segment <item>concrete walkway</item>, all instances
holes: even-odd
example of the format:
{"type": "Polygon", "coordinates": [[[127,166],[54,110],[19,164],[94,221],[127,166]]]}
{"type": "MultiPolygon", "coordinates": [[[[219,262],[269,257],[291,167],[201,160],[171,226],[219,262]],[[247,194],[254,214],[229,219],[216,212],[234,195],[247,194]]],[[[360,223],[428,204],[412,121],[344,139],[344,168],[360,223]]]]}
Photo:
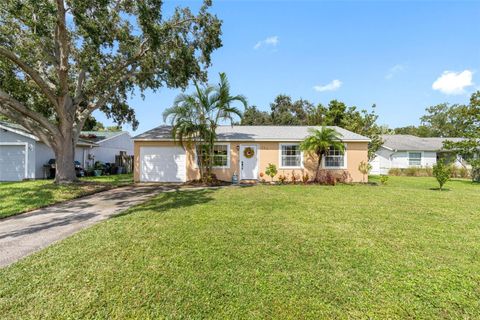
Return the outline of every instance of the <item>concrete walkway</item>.
{"type": "Polygon", "coordinates": [[[51,244],[56,241],[63,239],[82,229],[86,228],[100,221],[104,220],[148,199],[161,192],[173,189],[177,186],[143,185],[145,186],[131,186],[114,189],[63,203],[0,220],[0,267],[6,266],[51,244]]]}

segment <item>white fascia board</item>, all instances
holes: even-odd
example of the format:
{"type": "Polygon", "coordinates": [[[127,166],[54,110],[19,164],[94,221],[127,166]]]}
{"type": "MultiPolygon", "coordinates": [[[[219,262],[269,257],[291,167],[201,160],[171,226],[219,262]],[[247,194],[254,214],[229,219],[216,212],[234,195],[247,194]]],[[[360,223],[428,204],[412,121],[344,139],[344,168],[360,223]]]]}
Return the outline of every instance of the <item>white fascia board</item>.
{"type": "Polygon", "coordinates": [[[19,130],[6,126],[0,124],[0,129],[2,129],[21,135],[27,137],[36,141],[39,141],[39,138],[34,135],[24,132],[20,130],[19,130]]]}
{"type": "MultiPolygon", "coordinates": [[[[269,138],[271,139],[220,139],[215,141],[220,142],[237,142],[235,141],[242,142],[300,142],[304,140],[302,139],[276,139],[278,138],[273,139],[269,138]]],[[[144,142],[154,141],[163,142],[172,142],[177,141],[179,140],[169,139],[132,139],[135,143],[135,141],[144,142]]],[[[348,140],[340,140],[343,142],[369,142],[372,140],[368,139],[356,140],[352,140],[346,139],[348,140]]]]}
{"type": "Polygon", "coordinates": [[[102,143],[109,140],[119,137],[125,134],[129,135],[130,136],[128,132],[122,132],[118,134],[102,140],[96,142],[98,145],[98,143],[102,143]]]}

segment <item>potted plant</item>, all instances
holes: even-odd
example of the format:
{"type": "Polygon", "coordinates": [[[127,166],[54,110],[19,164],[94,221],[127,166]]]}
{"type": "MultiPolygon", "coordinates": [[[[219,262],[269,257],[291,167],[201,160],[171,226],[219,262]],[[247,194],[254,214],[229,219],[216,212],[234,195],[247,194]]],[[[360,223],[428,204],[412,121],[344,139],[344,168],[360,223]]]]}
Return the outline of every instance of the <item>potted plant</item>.
{"type": "Polygon", "coordinates": [[[100,161],[96,161],[95,163],[93,173],[94,171],[94,176],[101,176],[104,169],[104,164],[100,161]]]}

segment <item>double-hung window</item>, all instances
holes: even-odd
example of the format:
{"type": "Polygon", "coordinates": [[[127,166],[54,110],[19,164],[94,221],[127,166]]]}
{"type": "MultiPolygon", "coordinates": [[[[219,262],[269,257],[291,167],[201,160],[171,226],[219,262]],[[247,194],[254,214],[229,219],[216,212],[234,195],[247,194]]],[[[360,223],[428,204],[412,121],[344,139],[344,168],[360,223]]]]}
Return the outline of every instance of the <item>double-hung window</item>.
{"type": "Polygon", "coordinates": [[[302,165],[302,152],[300,148],[299,144],[281,144],[280,147],[280,167],[285,168],[300,168],[302,165]]]}
{"type": "Polygon", "coordinates": [[[328,152],[325,157],[325,167],[328,168],[344,168],[345,166],[345,152],[339,149],[335,148],[331,146],[328,152]]]}
{"type": "Polygon", "coordinates": [[[408,155],[409,166],[421,166],[422,154],[421,152],[409,152],[408,155]]]}
{"type": "Polygon", "coordinates": [[[216,167],[228,167],[229,165],[229,146],[226,144],[218,144],[214,146],[213,151],[213,166],[216,167]]]}
{"type": "MultiPolygon", "coordinates": [[[[213,167],[222,168],[228,168],[230,161],[229,148],[229,144],[215,144],[213,148],[213,153],[212,155],[213,167]]],[[[205,145],[199,145],[196,150],[197,158],[197,165],[199,164],[202,158],[206,158],[208,147],[205,145]]]]}

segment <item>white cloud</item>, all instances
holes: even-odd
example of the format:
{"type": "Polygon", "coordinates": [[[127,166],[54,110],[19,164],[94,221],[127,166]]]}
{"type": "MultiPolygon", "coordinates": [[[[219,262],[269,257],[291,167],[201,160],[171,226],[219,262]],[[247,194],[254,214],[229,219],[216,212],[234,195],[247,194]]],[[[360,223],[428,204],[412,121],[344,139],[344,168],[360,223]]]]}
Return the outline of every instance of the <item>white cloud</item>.
{"type": "Polygon", "coordinates": [[[267,37],[266,39],[259,41],[255,44],[254,49],[256,50],[262,47],[263,46],[271,46],[276,47],[279,42],[279,37],[277,36],[270,36],[272,37],[267,37]]]}
{"type": "Polygon", "coordinates": [[[392,79],[395,75],[402,72],[406,70],[406,66],[402,64],[397,64],[395,65],[389,69],[385,77],[388,80],[392,79]]]}
{"type": "Polygon", "coordinates": [[[317,85],[313,87],[315,91],[320,92],[330,91],[334,91],[338,89],[342,86],[342,81],[336,79],[325,85],[317,85]]]}
{"type": "Polygon", "coordinates": [[[473,85],[472,78],[473,72],[469,70],[465,70],[461,72],[444,71],[442,75],[432,84],[432,89],[437,90],[445,94],[461,94],[465,93],[465,88],[473,85]]]}

